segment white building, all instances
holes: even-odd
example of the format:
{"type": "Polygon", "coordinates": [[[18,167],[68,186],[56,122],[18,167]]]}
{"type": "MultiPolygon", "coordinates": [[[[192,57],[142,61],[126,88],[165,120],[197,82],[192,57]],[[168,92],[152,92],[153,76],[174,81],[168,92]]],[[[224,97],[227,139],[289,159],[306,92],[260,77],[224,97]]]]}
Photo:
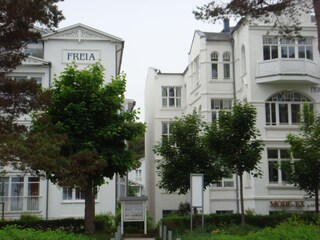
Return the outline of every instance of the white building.
{"type": "MultiPolygon", "coordinates": [[[[122,39],[81,24],[77,24],[57,31],[43,34],[41,39],[37,43],[29,44],[26,50],[30,55],[24,62],[8,75],[14,79],[19,79],[34,78],[45,87],[51,86],[53,79],[61,73],[69,63],[76,63],[81,69],[98,61],[105,67],[105,77],[106,83],[111,81],[111,77],[120,74],[124,43],[122,39]]],[[[45,219],[69,217],[84,217],[84,200],[83,195],[80,189],[60,188],[48,181],[27,175],[22,175],[18,172],[9,169],[6,175],[1,178],[1,196],[0,201],[4,202],[4,213],[5,219],[15,218],[19,217],[22,213],[29,213],[38,215],[45,219]]],[[[96,213],[100,213],[115,212],[116,190],[116,181],[108,179],[107,183],[101,186],[96,197],[96,204],[95,209],[96,213]]],[[[132,105],[132,101],[127,101],[127,109],[132,105]]],[[[28,123],[29,119],[22,119],[23,123],[28,123]]]]}
{"type": "MultiPolygon", "coordinates": [[[[258,112],[257,125],[265,145],[262,155],[261,168],[264,174],[262,178],[254,178],[248,174],[244,174],[244,203],[245,209],[253,209],[255,213],[264,214],[285,210],[293,212],[300,211],[314,211],[314,199],[305,199],[305,193],[286,183],[286,175],[277,168],[277,163],[288,156],[286,151],[289,146],[284,141],[288,132],[297,133],[299,129],[299,111],[303,103],[307,101],[312,102],[317,112],[320,112],[320,95],[319,54],[317,48],[317,32],[314,18],[306,14],[301,17],[302,35],[305,39],[285,39],[270,30],[270,25],[260,23],[256,24],[247,24],[242,20],[233,28],[228,27],[230,22],[226,21],[223,31],[218,33],[195,31],[188,56],[188,65],[184,73],[164,73],[157,69],[150,68],[148,72],[145,90],[145,102],[147,130],[145,143],[146,153],[146,185],[149,202],[149,212],[156,222],[160,220],[163,215],[178,208],[179,202],[190,201],[188,195],[169,194],[156,186],[159,178],[156,172],[156,162],[160,157],[155,155],[152,150],[153,146],[160,140],[162,136],[170,134],[170,121],[175,117],[190,113],[196,109],[206,121],[210,122],[217,117],[219,110],[230,110],[235,100],[246,101],[253,104],[258,112]]],[[[238,180],[234,177],[229,179],[223,179],[221,183],[208,187],[205,192],[204,207],[204,213],[216,213],[239,212],[239,205],[238,180]]]]}

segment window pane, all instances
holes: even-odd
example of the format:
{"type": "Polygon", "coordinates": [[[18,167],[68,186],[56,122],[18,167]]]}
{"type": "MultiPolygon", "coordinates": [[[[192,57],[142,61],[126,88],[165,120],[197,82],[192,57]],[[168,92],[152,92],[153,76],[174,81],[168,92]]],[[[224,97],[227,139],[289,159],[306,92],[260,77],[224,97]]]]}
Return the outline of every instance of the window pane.
{"type": "Polygon", "coordinates": [[[176,107],[181,107],[181,100],[182,99],[178,98],[176,100],[176,107]]]}
{"type": "Polygon", "coordinates": [[[217,78],[218,76],[218,65],[216,64],[212,64],[212,78],[217,78]]]}
{"type": "Polygon", "coordinates": [[[168,88],[164,87],[162,89],[162,96],[164,97],[168,96],[167,93],[167,89],[168,88]]]}
{"type": "Polygon", "coordinates": [[[294,47],[290,47],[288,48],[289,54],[289,58],[295,58],[295,48],[294,47]]]}
{"type": "Polygon", "coordinates": [[[176,95],[177,97],[181,97],[181,87],[176,87],[176,95]]]}
{"type": "Polygon", "coordinates": [[[280,124],[288,124],[288,104],[279,104],[279,118],[280,124]]]}
{"type": "Polygon", "coordinates": [[[63,190],[63,200],[72,200],[72,188],[70,188],[64,187],[63,190]]]}
{"type": "Polygon", "coordinates": [[[76,192],[75,199],[78,200],[83,200],[84,198],[84,193],[80,188],[76,188],[76,192]]]}
{"type": "Polygon", "coordinates": [[[278,58],[278,47],[276,46],[272,46],[272,59],[274,59],[278,58]]]}
{"type": "Polygon", "coordinates": [[[312,46],[307,46],[306,49],[306,55],[307,59],[313,60],[313,55],[312,46]]]}
{"type": "Polygon", "coordinates": [[[162,107],[167,107],[167,98],[163,98],[162,101],[162,107]]]}
{"type": "Polygon", "coordinates": [[[291,104],[291,112],[292,124],[299,124],[300,122],[300,104],[291,104]]]}
{"type": "Polygon", "coordinates": [[[175,105],[175,98],[169,98],[169,107],[174,107],[175,105]]]}
{"type": "Polygon", "coordinates": [[[268,165],[269,175],[269,182],[278,182],[278,172],[277,161],[269,161],[268,163],[269,167],[268,165]]]}
{"type": "Polygon", "coordinates": [[[280,158],[283,159],[289,159],[289,155],[290,157],[288,150],[286,149],[281,149],[280,152],[280,158]]]}
{"type": "Polygon", "coordinates": [[[301,58],[305,58],[305,47],[303,46],[299,46],[298,49],[298,57],[301,58]]]}
{"type": "Polygon", "coordinates": [[[264,59],[263,57],[264,60],[269,60],[271,58],[270,55],[270,46],[263,46],[263,55],[264,59]]]}
{"type": "Polygon", "coordinates": [[[217,113],[218,112],[214,111],[212,113],[212,122],[216,120],[217,120],[217,113]]]}
{"type": "Polygon", "coordinates": [[[230,64],[224,64],[224,77],[225,79],[229,79],[230,77],[230,64]]]}
{"type": "Polygon", "coordinates": [[[169,90],[169,97],[171,97],[175,96],[175,94],[174,87],[170,87],[169,90]]]}
{"type": "Polygon", "coordinates": [[[276,149],[268,149],[267,152],[268,159],[278,159],[278,150],[276,149]]]}

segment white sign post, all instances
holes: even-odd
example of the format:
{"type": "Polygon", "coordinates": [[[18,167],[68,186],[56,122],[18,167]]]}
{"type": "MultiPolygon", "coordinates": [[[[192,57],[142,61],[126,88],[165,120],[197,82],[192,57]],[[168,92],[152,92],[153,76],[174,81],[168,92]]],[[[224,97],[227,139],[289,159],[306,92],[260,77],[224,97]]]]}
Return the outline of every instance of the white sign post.
{"type": "Polygon", "coordinates": [[[193,225],[193,208],[202,208],[202,227],[204,227],[204,201],[203,194],[204,178],[203,174],[190,174],[190,187],[191,199],[190,203],[191,211],[191,219],[190,223],[191,227],[191,231],[192,231],[193,225]]]}

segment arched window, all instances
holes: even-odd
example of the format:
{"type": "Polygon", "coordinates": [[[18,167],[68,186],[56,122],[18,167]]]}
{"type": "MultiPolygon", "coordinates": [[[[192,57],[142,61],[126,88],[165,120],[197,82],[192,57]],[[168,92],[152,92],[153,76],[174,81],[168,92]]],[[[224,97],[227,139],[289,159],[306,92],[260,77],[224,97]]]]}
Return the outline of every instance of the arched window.
{"type": "Polygon", "coordinates": [[[212,79],[217,79],[218,77],[218,64],[219,56],[218,52],[212,52],[211,55],[211,67],[212,79]]]}
{"type": "Polygon", "coordinates": [[[304,103],[308,103],[312,104],[311,99],[304,95],[300,93],[292,91],[282,91],[275,94],[268,98],[265,104],[266,118],[266,125],[296,125],[300,124],[300,111],[304,103]]]}
{"type": "Polygon", "coordinates": [[[223,65],[224,75],[224,79],[230,79],[230,60],[231,60],[230,56],[230,52],[224,52],[223,55],[223,65]]]}

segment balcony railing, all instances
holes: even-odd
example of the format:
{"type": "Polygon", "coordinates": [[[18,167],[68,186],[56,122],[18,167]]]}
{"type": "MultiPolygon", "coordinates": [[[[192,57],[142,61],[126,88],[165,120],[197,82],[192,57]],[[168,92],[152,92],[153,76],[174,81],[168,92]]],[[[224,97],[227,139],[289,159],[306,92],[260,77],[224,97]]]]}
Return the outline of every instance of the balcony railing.
{"type": "Polygon", "coordinates": [[[317,63],[313,61],[306,59],[275,59],[259,62],[258,61],[256,72],[256,83],[277,82],[300,82],[319,83],[319,70],[317,67],[317,63]]]}

